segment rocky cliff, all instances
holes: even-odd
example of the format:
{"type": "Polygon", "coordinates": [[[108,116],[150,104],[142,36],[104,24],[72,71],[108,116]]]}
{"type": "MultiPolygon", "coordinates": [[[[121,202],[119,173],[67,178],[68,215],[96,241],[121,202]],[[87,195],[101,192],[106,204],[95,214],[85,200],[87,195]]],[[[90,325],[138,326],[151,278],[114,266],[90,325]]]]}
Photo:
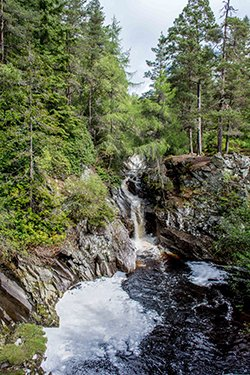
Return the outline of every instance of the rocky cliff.
{"type": "Polygon", "coordinates": [[[217,155],[210,157],[195,157],[187,155],[166,158],[161,165],[151,165],[143,176],[143,187],[144,197],[149,201],[146,210],[146,218],[148,222],[148,227],[157,234],[160,244],[165,248],[188,259],[217,259],[213,247],[214,241],[219,238],[218,226],[225,215],[235,208],[248,200],[250,188],[250,158],[234,154],[225,156],[217,155]]]}
{"type": "Polygon", "coordinates": [[[58,323],[54,308],[57,301],[70,286],[81,280],[91,280],[101,276],[112,276],[118,269],[127,272],[132,271],[135,267],[135,251],[125,227],[118,219],[93,234],[88,232],[86,222],[80,223],[75,229],[70,232],[64,244],[59,247],[34,249],[29,255],[18,255],[9,262],[1,262],[0,267],[0,295],[1,299],[0,314],[0,323],[9,324],[16,321],[25,321],[32,320],[48,325],[58,323]]]}

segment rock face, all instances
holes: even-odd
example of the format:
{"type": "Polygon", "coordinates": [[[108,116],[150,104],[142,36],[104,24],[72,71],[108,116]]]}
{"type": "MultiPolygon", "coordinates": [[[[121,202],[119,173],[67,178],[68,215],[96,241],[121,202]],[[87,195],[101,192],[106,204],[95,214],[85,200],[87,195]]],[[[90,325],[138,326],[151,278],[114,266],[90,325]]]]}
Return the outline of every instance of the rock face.
{"type": "Polygon", "coordinates": [[[0,272],[0,298],[1,302],[0,311],[0,318],[4,323],[8,324],[13,321],[22,320],[26,321],[31,313],[33,307],[30,302],[27,294],[24,289],[19,286],[16,282],[8,277],[2,272],[0,272]]]}
{"type": "Polygon", "coordinates": [[[0,273],[0,285],[1,303],[5,297],[6,303],[1,305],[0,314],[0,322],[10,323],[12,321],[21,320],[25,321],[31,317],[47,325],[57,324],[57,318],[54,308],[57,301],[70,286],[81,280],[92,280],[97,277],[106,276],[112,276],[118,269],[127,272],[134,270],[136,257],[134,248],[125,227],[118,219],[109,224],[106,228],[94,233],[87,232],[87,225],[83,222],[78,225],[76,229],[69,234],[68,238],[60,248],[52,249],[37,249],[27,257],[22,256],[18,256],[15,262],[11,264],[11,274],[8,278],[4,273],[0,273]],[[18,282],[13,281],[14,277],[18,282]]]}
{"type": "MultiPolygon", "coordinates": [[[[154,165],[144,177],[144,191],[145,197],[150,197],[150,205],[154,205],[155,218],[157,225],[156,233],[162,246],[188,259],[215,259],[214,253],[211,249],[212,243],[219,235],[217,229],[222,217],[238,204],[247,200],[250,189],[250,158],[234,154],[225,156],[216,155],[212,157],[193,157],[189,155],[167,158],[161,166],[161,170],[157,173],[154,165]]],[[[148,212],[151,214],[151,207],[148,212]]]]}

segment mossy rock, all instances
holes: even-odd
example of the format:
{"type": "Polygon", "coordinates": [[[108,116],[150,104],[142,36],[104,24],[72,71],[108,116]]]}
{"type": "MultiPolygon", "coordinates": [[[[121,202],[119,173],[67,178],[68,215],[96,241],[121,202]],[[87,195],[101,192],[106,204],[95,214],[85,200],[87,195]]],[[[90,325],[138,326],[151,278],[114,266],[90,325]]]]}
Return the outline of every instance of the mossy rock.
{"type": "MultiPolygon", "coordinates": [[[[46,344],[47,340],[44,332],[42,327],[31,324],[20,324],[17,328],[13,334],[9,338],[9,342],[4,345],[0,346],[0,364],[7,363],[11,366],[19,366],[23,365],[32,360],[33,356],[37,354],[41,356],[43,355],[46,349],[46,344]],[[18,339],[19,343],[15,344],[18,339]]],[[[7,370],[4,372],[7,373],[7,370]]]]}
{"type": "Polygon", "coordinates": [[[59,326],[59,318],[55,310],[52,303],[49,310],[49,308],[44,306],[44,305],[39,304],[38,303],[37,308],[35,313],[34,311],[32,316],[35,321],[40,325],[42,325],[48,327],[52,327],[59,326]]]}

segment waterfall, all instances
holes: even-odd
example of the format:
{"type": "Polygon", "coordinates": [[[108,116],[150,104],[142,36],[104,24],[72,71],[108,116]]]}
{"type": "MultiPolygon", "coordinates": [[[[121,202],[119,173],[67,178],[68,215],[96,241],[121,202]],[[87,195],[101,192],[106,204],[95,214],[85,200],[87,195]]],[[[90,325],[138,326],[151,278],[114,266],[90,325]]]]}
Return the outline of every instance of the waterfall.
{"type": "Polygon", "coordinates": [[[129,191],[128,184],[130,177],[127,177],[123,182],[121,188],[126,199],[129,203],[130,209],[130,218],[133,224],[134,230],[133,240],[134,240],[136,247],[140,245],[141,240],[144,238],[145,234],[144,210],[144,204],[142,199],[137,196],[134,195],[129,191]]]}
{"type": "Polygon", "coordinates": [[[135,242],[137,242],[141,240],[145,235],[145,230],[144,213],[143,206],[142,202],[138,202],[137,200],[135,205],[135,199],[132,203],[131,208],[131,218],[134,224],[134,238],[135,242]]]}
{"type": "Polygon", "coordinates": [[[128,220],[129,219],[133,225],[133,241],[137,251],[137,256],[144,255],[150,256],[156,253],[159,255],[159,249],[154,244],[155,240],[156,239],[146,234],[145,225],[145,217],[144,213],[145,203],[143,198],[138,195],[141,190],[141,177],[146,167],[145,159],[137,155],[134,155],[129,159],[125,165],[127,171],[126,176],[122,183],[117,201],[117,203],[123,216],[128,220]]]}

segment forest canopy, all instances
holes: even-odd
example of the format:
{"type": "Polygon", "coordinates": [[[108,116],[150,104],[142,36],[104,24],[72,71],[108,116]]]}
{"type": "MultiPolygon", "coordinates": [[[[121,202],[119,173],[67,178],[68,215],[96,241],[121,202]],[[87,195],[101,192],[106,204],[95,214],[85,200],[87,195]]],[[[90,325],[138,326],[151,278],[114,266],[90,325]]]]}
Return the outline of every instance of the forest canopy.
{"type": "MultiPolygon", "coordinates": [[[[149,69],[144,75],[151,78],[151,86],[149,91],[140,96],[130,94],[129,53],[123,50],[120,38],[121,26],[115,18],[107,26],[103,9],[99,0],[0,0],[0,236],[0,251],[11,251],[60,242],[64,239],[67,228],[74,224],[67,202],[73,207],[88,198],[94,192],[99,192],[104,200],[108,193],[103,183],[114,186],[119,180],[123,161],[135,152],[155,159],[163,155],[184,153],[249,152],[250,145],[249,132],[250,68],[249,49],[250,23],[248,18],[238,18],[229,0],[225,1],[219,26],[207,0],[190,0],[170,29],[160,35],[157,46],[152,49],[156,59],[147,62],[149,69]],[[100,178],[92,178],[88,184],[80,181],[87,168],[95,169],[100,178]],[[84,197],[77,193],[81,185],[90,190],[84,197]]],[[[102,202],[96,209],[98,216],[103,206],[107,220],[115,215],[110,207],[102,202]]],[[[102,215],[91,219],[97,225],[102,225],[106,220],[102,215]]]]}

